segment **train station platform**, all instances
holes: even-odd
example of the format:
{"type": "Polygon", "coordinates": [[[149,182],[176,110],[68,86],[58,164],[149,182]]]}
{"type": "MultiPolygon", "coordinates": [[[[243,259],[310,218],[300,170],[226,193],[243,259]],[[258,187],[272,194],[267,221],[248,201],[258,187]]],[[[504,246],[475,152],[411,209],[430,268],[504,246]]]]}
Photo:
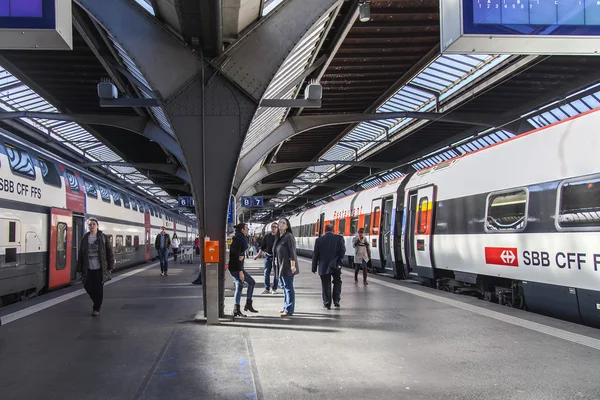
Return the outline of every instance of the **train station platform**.
{"type": "MultiPolygon", "coordinates": [[[[202,304],[202,288],[191,284],[197,273],[197,265],[170,265],[169,276],[161,277],[157,263],[119,273],[105,289],[105,300],[100,316],[91,318],[91,302],[79,285],[25,302],[0,309],[4,324],[0,327],[0,391],[2,400],[31,399],[243,399],[596,399],[600,398],[600,330],[574,324],[383,277],[369,276],[369,286],[354,282],[351,270],[344,270],[341,309],[324,310],[321,306],[320,279],[310,272],[310,260],[300,259],[300,273],[296,280],[296,313],[290,318],[278,317],[284,295],[262,295],[262,260],[248,262],[247,268],[257,281],[253,306],[260,312],[210,327],[193,319],[202,304]]],[[[231,313],[233,292],[227,283],[226,311],[231,313]]]]}

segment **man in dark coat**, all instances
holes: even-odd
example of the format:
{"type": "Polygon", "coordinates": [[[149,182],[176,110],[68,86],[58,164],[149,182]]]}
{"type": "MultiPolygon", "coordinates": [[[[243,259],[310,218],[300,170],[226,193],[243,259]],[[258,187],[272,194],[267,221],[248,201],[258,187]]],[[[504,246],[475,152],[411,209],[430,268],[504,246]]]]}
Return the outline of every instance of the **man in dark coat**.
{"type": "Polygon", "coordinates": [[[341,291],[342,282],[341,279],[341,270],[340,266],[346,250],[343,236],[333,235],[333,225],[329,224],[325,227],[326,233],[316,240],[314,250],[312,265],[312,270],[314,274],[318,270],[322,283],[322,295],[324,308],[331,309],[332,296],[331,285],[333,279],[333,303],[336,308],[340,307],[341,291]]]}
{"type": "Polygon", "coordinates": [[[169,250],[171,243],[170,236],[166,233],[166,229],[163,225],[160,232],[157,236],[155,240],[155,247],[158,252],[160,262],[161,272],[161,276],[165,276],[168,275],[168,262],[169,250]]]}

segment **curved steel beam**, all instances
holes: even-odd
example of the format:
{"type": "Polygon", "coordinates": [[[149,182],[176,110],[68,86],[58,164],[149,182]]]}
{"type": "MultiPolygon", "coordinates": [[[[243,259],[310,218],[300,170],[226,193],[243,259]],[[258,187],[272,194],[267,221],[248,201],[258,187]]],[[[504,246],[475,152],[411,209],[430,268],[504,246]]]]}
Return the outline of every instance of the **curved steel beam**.
{"type": "Polygon", "coordinates": [[[71,114],[38,112],[19,111],[15,112],[0,112],[0,120],[26,118],[37,119],[56,120],[72,122],[83,124],[109,126],[124,129],[136,133],[160,144],[175,156],[182,165],[185,165],[182,152],[175,138],[158,126],[152,121],[145,117],[114,115],[80,114],[71,114]]]}
{"type": "Polygon", "coordinates": [[[236,195],[240,196],[245,195],[246,191],[268,176],[282,171],[296,169],[303,169],[316,166],[333,165],[355,165],[369,168],[384,169],[390,169],[396,166],[395,163],[366,162],[344,161],[315,161],[313,162],[294,162],[288,163],[266,164],[242,183],[240,187],[237,191],[236,195]]]}
{"type": "Polygon", "coordinates": [[[500,120],[496,116],[487,114],[453,113],[445,114],[426,112],[387,112],[383,113],[342,114],[310,116],[297,116],[289,118],[285,121],[262,141],[240,159],[234,183],[234,189],[239,188],[249,172],[261,159],[282,142],[298,134],[314,129],[327,126],[381,120],[407,118],[432,120],[490,127],[495,126],[500,120]]]}

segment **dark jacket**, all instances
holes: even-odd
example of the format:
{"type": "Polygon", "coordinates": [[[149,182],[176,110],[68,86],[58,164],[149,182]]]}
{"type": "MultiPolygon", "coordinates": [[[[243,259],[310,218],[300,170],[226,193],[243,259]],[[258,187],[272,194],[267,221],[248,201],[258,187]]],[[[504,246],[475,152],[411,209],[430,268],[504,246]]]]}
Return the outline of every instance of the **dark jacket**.
{"type": "Polygon", "coordinates": [[[231,246],[230,244],[229,260],[228,269],[232,272],[238,272],[243,270],[244,266],[244,260],[240,261],[239,258],[240,256],[244,256],[245,254],[244,244],[240,238],[236,236],[233,236],[231,246]]]}
{"type": "Polygon", "coordinates": [[[279,268],[279,276],[285,276],[289,277],[299,274],[299,268],[296,249],[296,242],[294,236],[289,232],[286,233],[274,242],[273,251],[277,268],[279,268]],[[291,260],[295,260],[296,272],[292,274],[291,265],[291,260]]]}
{"type": "MultiPolygon", "coordinates": [[[[111,272],[114,268],[115,261],[113,251],[108,238],[102,231],[98,231],[97,234],[98,248],[100,261],[103,278],[103,283],[111,279],[111,272]]],[[[88,255],[89,247],[88,238],[91,233],[87,232],[80,241],[76,271],[82,273],[82,281],[85,285],[87,278],[89,259],[88,255]]]]}
{"type": "Polygon", "coordinates": [[[275,242],[277,236],[270,233],[268,233],[263,239],[262,237],[261,249],[263,252],[267,254],[267,256],[272,256],[273,252],[273,246],[275,242]]]}
{"type": "Polygon", "coordinates": [[[318,268],[318,275],[324,275],[333,273],[339,270],[338,266],[343,258],[346,250],[343,236],[335,235],[331,232],[327,232],[326,234],[318,238],[315,243],[312,266],[312,271],[316,273],[318,268]]]}
{"type": "MultiPolygon", "coordinates": [[[[165,234],[166,238],[165,239],[165,249],[167,249],[168,250],[171,245],[171,241],[170,237],[166,232],[165,234]]],[[[155,247],[157,251],[160,250],[160,235],[162,234],[158,234],[156,237],[155,242],[155,247]]]]}

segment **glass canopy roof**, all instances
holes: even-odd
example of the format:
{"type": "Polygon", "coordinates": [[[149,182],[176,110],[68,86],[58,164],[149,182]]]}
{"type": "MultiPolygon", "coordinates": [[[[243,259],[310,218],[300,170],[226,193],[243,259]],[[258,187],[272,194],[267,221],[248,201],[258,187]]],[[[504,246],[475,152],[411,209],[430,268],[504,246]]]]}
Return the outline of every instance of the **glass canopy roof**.
{"type": "MultiPolygon", "coordinates": [[[[69,122],[52,120],[23,118],[22,121],[53,138],[73,152],[92,162],[112,162],[121,161],[123,159],[79,125],[73,122],[69,122]]],[[[19,80],[7,70],[0,66],[0,108],[5,111],[24,111],[58,113],[57,109],[19,80]]],[[[177,207],[177,200],[171,197],[151,180],[135,168],[122,166],[104,166],[103,168],[125,183],[134,185],[136,189],[149,197],[153,197],[167,206],[177,207]]]]}

